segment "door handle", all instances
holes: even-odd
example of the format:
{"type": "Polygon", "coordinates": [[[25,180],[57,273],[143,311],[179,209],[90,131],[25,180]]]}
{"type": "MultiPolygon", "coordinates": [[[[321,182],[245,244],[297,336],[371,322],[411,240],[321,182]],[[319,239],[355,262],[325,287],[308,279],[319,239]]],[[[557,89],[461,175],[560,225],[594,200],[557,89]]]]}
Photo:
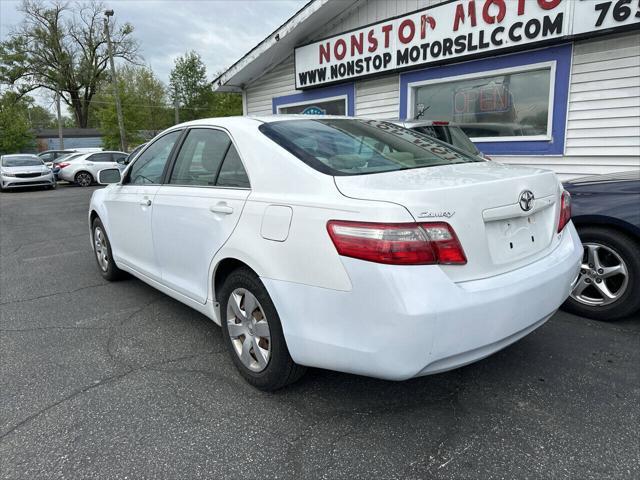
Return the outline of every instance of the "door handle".
{"type": "Polygon", "coordinates": [[[209,209],[212,213],[217,213],[224,214],[228,215],[233,213],[233,208],[227,204],[223,202],[222,202],[215,205],[210,206],[209,209]]]}
{"type": "Polygon", "coordinates": [[[147,199],[140,202],[139,205],[143,206],[147,206],[147,207],[151,206],[152,202],[150,199],[147,199]]]}

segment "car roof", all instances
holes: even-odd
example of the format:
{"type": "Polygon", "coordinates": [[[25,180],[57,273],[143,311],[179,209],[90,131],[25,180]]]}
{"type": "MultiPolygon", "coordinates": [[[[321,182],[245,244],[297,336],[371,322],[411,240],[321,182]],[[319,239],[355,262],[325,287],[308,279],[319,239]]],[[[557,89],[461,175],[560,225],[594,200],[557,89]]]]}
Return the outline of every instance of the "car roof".
{"type": "Polygon", "coordinates": [[[16,158],[14,157],[23,158],[35,158],[39,160],[39,159],[38,155],[34,154],[22,154],[18,153],[20,154],[7,154],[0,156],[0,158],[9,157],[16,158]]]}

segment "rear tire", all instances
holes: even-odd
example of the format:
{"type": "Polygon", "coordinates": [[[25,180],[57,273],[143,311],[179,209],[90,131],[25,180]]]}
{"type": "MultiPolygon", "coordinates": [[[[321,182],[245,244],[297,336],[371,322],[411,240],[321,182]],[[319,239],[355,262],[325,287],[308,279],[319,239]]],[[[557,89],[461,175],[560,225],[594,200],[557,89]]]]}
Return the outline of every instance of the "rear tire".
{"type": "Polygon", "coordinates": [[[282,388],[300,379],[307,369],[295,363],[289,354],[278,313],[266,289],[256,274],[248,268],[239,268],[229,274],[219,291],[222,333],[233,362],[240,373],[248,383],[261,390],[272,391],[282,388]],[[244,310],[251,307],[252,311],[244,310]]]}
{"type": "Polygon", "coordinates": [[[95,218],[92,224],[92,242],[94,254],[100,272],[103,278],[109,281],[115,281],[125,277],[125,272],[119,269],[113,260],[111,246],[102,222],[99,218],[95,218]]]}
{"type": "Polygon", "coordinates": [[[582,316],[602,321],[611,321],[626,317],[631,315],[640,309],[640,254],[640,247],[639,242],[618,231],[600,227],[586,226],[578,229],[579,235],[585,247],[585,255],[578,281],[571,295],[562,306],[563,310],[582,316]],[[606,275],[598,275],[598,266],[589,259],[589,248],[596,254],[597,262],[602,264],[602,272],[606,275]],[[608,269],[614,268],[618,265],[623,265],[614,276],[606,276],[608,269]],[[602,294],[599,287],[604,285],[612,297],[602,294]]]}
{"type": "Polygon", "coordinates": [[[74,178],[74,182],[78,185],[82,187],[87,187],[91,186],[94,181],[93,177],[90,173],[85,171],[82,171],[75,174],[74,178]]]}

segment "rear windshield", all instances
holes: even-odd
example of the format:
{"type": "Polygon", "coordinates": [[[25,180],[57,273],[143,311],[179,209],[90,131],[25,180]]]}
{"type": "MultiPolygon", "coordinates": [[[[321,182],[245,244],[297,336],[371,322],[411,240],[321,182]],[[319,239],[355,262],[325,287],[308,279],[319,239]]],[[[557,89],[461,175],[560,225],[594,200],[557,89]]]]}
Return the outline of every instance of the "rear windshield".
{"type": "Polygon", "coordinates": [[[15,167],[38,166],[42,166],[43,162],[36,156],[30,157],[6,156],[2,158],[2,166],[7,167],[15,167]]]}
{"type": "Polygon", "coordinates": [[[259,128],[264,134],[312,167],[319,171],[332,175],[357,175],[479,161],[483,160],[453,148],[442,142],[390,123],[373,120],[341,119],[295,119],[262,124],[259,128]]]}
{"type": "Polygon", "coordinates": [[[460,127],[454,126],[448,126],[435,125],[431,126],[420,126],[412,127],[413,130],[438,139],[466,152],[476,155],[480,153],[478,149],[460,127]]]}

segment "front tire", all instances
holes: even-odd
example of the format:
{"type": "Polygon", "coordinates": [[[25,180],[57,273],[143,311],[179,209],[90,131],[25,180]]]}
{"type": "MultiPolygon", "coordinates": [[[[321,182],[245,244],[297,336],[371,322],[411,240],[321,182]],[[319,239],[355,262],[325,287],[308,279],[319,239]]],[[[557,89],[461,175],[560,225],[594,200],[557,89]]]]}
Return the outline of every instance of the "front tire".
{"type": "Polygon", "coordinates": [[[637,293],[640,289],[640,259],[638,242],[619,231],[598,227],[588,226],[579,229],[579,234],[584,246],[584,254],[580,272],[577,282],[570,296],[564,304],[563,309],[575,314],[602,321],[611,321],[626,317],[640,310],[640,297],[637,293]]]}
{"type": "Polygon", "coordinates": [[[236,367],[248,383],[261,390],[272,391],[279,389],[298,380],[307,369],[295,363],[289,353],[277,311],[266,289],[256,274],[247,268],[239,268],[229,274],[218,293],[220,300],[221,324],[224,341],[236,367]]]}
{"type": "Polygon", "coordinates": [[[87,187],[91,186],[94,180],[92,176],[89,172],[81,171],[76,174],[74,178],[74,182],[78,185],[82,187],[87,187]]]}
{"type": "Polygon", "coordinates": [[[99,218],[95,218],[92,224],[92,241],[94,253],[98,266],[100,272],[103,278],[109,281],[113,281],[118,280],[124,277],[124,272],[118,268],[113,259],[112,254],[111,246],[102,222],[99,218]]]}

